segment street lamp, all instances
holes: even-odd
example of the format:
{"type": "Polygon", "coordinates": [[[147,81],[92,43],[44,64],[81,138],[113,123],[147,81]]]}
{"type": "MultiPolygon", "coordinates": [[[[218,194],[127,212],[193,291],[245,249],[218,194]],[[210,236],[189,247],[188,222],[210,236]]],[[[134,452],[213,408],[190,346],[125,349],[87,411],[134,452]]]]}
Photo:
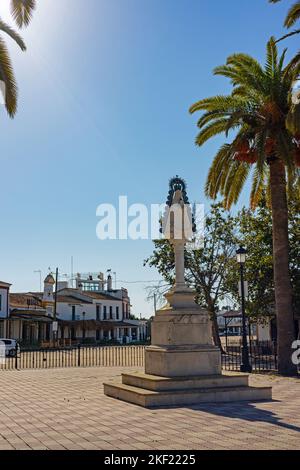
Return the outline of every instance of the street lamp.
{"type": "Polygon", "coordinates": [[[245,372],[252,373],[252,368],[249,361],[249,354],[247,338],[246,322],[245,307],[245,302],[244,269],[244,265],[246,261],[246,257],[247,251],[241,245],[236,252],[237,260],[240,266],[241,293],[241,299],[242,321],[242,352],[241,350],[242,361],[240,367],[240,372],[245,372]]]}

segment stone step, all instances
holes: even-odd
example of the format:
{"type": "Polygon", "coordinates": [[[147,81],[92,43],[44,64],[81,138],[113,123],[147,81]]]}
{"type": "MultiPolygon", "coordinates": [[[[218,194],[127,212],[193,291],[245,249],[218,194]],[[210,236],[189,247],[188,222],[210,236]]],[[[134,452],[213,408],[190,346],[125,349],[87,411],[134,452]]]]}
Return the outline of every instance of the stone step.
{"type": "Polygon", "coordinates": [[[163,377],[137,372],[135,373],[122,373],[122,383],[128,385],[149,390],[157,391],[180,390],[202,389],[211,388],[221,388],[243,386],[248,386],[248,375],[239,373],[224,373],[221,375],[201,376],[193,377],[163,377]]]}
{"type": "Polygon", "coordinates": [[[107,396],[145,407],[173,406],[182,405],[192,405],[202,403],[236,402],[243,401],[251,402],[272,399],[272,387],[236,387],[216,388],[184,390],[162,391],[159,392],[136,387],[120,383],[112,383],[104,383],[104,392],[107,396]]]}

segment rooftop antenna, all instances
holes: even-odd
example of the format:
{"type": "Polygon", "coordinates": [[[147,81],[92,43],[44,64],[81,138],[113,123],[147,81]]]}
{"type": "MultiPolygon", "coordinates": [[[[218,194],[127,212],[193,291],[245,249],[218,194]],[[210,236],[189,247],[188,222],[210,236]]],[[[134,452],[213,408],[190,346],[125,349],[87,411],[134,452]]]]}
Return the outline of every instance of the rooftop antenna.
{"type": "Polygon", "coordinates": [[[73,285],[74,271],[73,267],[74,269],[74,260],[72,255],[71,258],[71,288],[75,287],[73,285]]]}

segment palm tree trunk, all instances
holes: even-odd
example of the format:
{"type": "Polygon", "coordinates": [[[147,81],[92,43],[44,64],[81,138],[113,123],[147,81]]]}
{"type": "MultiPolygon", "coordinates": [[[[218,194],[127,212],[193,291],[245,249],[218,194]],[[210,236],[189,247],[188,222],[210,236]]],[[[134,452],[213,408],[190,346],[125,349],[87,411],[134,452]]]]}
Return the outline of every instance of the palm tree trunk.
{"type": "Polygon", "coordinates": [[[278,372],[283,375],[296,375],[297,369],[291,360],[293,351],[291,347],[295,337],[295,333],[292,302],[292,290],[289,269],[289,250],[288,227],[288,211],[286,189],[286,181],[285,168],[279,159],[275,159],[270,162],[270,175],[271,197],[272,212],[273,234],[273,255],[275,296],[277,325],[278,372]]]}

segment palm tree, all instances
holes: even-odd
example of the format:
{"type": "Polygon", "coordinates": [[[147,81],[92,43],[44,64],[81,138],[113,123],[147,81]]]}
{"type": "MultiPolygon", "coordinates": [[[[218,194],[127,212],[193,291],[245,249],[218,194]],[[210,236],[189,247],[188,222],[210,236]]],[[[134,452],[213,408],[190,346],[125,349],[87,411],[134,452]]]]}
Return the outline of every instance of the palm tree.
{"type": "Polygon", "coordinates": [[[248,176],[252,175],[252,187],[250,199],[252,208],[256,207],[266,188],[268,192],[272,211],[273,225],[274,272],[276,308],[278,332],[278,345],[279,373],[291,375],[297,371],[291,360],[291,345],[294,338],[294,326],[292,304],[292,294],[289,271],[288,215],[287,202],[287,185],[294,185],[300,174],[300,135],[299,104],[291,104],[291,89],[300,69],[300,54],[285,66],[286,49],[279,58],[275,39],[271,38],[267,45],[267,56],[266,63],[263,67],[251,56],[244,54],[234,54],[228,57],[226,65],[215,68],[214,73],[231,79],[233,90],[230,96],[215,96],[197,102],[190,108],[190,112],[204,111],[197,124],[200,130],[195,142],[200,147],[209,139],[221,133],[234,135],[230,143],[225,143],[216,154],[208,174],[206,185],[206,195],[215,200],[220,193],[224,200],[224,205],[228,208],[237,201],[248,176]]]}
{"type": "MultiPolygon", "coordinates": [[[[284,25],[287,28],[291,28],[300,18],[300,3],[299,1],[294,4],[293,4],[289,10],[285,20],[284,25]]],[[[296,30],[291,32],[279,39],[279,41],[288,37],[292,36],[292,35],[300,33],[300,30],[296,30]]],[[[269,0],[270,3],[277,3],[282,0],[269,0]]]]}
{"type": "MultiPolygon", "coordinates": [[[[6,43],[0,35],[0,80],[2,85],[4,85],[3,90],[6,109],[10,117],[14,117],[17,109],[17,87],[13,69],[6,43]]],[[[21,28],[27,26],[29,23],[36,5],[36,0],[11,0],[11,13],[18,27],[21,28]]],[[[23,52],[26,50],[26,46],[20,35],[0,18],[0,31],[6,34],[16,42],[23,52]]],[[[1,13],[1,7],[0,9],[0,15],[1,13]]]]}

